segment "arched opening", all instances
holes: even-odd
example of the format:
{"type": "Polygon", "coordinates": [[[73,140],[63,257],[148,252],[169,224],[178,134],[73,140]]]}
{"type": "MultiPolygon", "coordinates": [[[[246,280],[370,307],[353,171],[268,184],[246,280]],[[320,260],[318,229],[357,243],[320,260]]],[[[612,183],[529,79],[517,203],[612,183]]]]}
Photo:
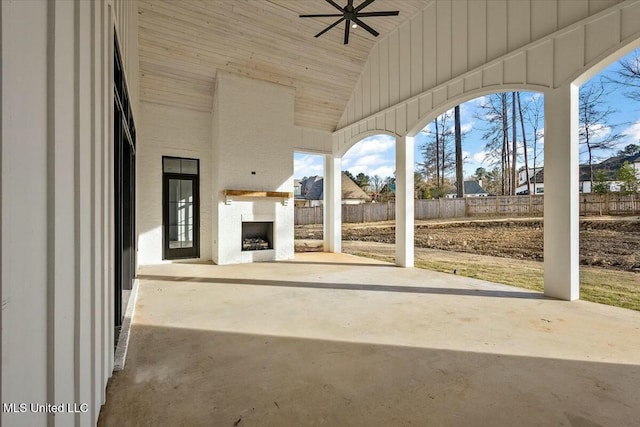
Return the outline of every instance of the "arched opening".
{"type": "Polygon", "coordinates": [[[578,180],[580,225],[579,230],[579,266],[580,299],[640,310],[640,297],[637,292],[637,284],[640,279],[640,266],[637,256],[637,248],[640,243],[640,228],[638,198],[640,186],[640,48],[627,53],[626,49],[618,54],[617,59],[594,67],[579,79],[578,134],[579,165],[578,180]]]}
{"type": "MultiPolygon", "coordinates": [[[[542,195],[535,195],[534,188],[542,188],[542,183],[536,183],[534,171],[539,173],[544,162],[543,147],[544,110],[542,93],[529,92],[487,94],[461,104],[460,125],[462,137],[463,179],[474,193],[458,199],[455,190],[455,112],[449,109],[435,118],[416,134],[414,152],[416,171],[414,175],[415,229],[416,266],[453,273],[539,290],[543,289],[542,242],[542,195]],[[507,97],[505,107],[507,111],[506,142],[510,151],[513,145],[512,96],[516,99],[516,165],[515,195],[502,190],[501,176],[512,176],[510,166],[506,161],[502,172],[498,145],[497,153],[489,154],[486,146],[492,143],[485,134],[495,135],[498,131],[488,132],[491,125],[502,131],[502,120],[493,116],[497,105],[492,103],[492,97],[500,99],[503,95],[507,97]],[[444,173],[438,171],[433,159],[430,165],[423,152],[431,151],[431,158],[442,158],[434,153],[434,142],[444,134],[446,140],[444,173]],[[450,184],[446,192],[437,188],[439,184],[425,182],[443,180],[450,184]],[[528,267],[513,275],[514,259],[528,267]],[[488,190],[482,188],[487,182],[477,182],[490,179],[488,190]],[[479,195],[472,183],[481,188],[479,195]],[[435,187],[440,193],[431,192],[435,187]],[[527,156],[523,153],[526,144],[527,156]],[[439,129],[436,133],[436,119],[439,129]],[[485,169],[479,175],[478,169],[485,169]]],[[[367,244],[347,251],[392,262],[394,254],[393,232],[378,223],[358,227],[359,240],[367,240],[367,244]]],[[[345,241],[352,242],[351,238],[345,228],[345,241]]]]}
{"type": "MultiPolygon", "coordinates": [[[[371,252],[379,258],[391,262],[395,262],[394,247],[395,238],[396,196],[396,137],[390,134],[370,132],[354,139],[345,146],[335,168],[332,161],[329,173],[333,173],[335,183],[328,182],[330,186],[335,184],[334,194],[339,191],[340,195],[327,202],[327,206],[337,212],[327,214],[332,218],[337,218],[335,226],[339,231],[335,236],[329,231],[329,239],[337,238],[341,251],[363,256],[362,246],[375,246],[381,239],[388,245],[378,251],[373,248],[371,252]]],[[[327,244],[331,246],[331,240],[327,244]]]]}
{"type": "Polygon", "coordinates": [[[512,91],[488,93],[462,103],[457,112],[452,108],[441,113],[425,125],[416,135],[416,155],[415,246],[416,266],[541,291],[543,287],[542,185],[536,181],[544,163],[544,96],[541,92],[512,91]],[[523,268],[516,270],[512,268],[515,259],[523,268]]]}
{"type": "Polygon", "coordinates": [[[342,157],[342,244],[344,252],[359,255],[365,254],[384,261],[395,262],[396,190],[396,139],[391,135],[377,134],[365,138],[352,146],[342,157]]]}

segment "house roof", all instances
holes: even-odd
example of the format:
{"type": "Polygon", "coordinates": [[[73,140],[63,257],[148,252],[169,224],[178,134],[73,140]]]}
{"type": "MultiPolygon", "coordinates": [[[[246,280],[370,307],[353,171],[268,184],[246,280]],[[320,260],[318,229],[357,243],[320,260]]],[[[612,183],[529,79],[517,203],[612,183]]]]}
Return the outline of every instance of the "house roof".
{"type": "MultiPolygon", "coordinates": [[[[630,163],[640,162],[640,153],[629,156],[615,156],[593,165],[593,171],[605,171],[607,178],[611,181],[616,181],[616,174],[619,168],[627,161],[630,163]]],[[[579,165],[579,181],[590,181],[591,173],[591,167],[587,164],[579,165]]],[[[544,169],[541,169],[540,171],[530,178],[530,182],[534,182],[534,178],[536,183],[544,183],[544,169]]]]}
{"type": "Polygon", "coordinates": [[[478,181],[464,181],[464,194],[489,194],[486,190],[481,187],[478,181]]]}
{"type": "MultiPolygon", "coordinates": [[[[302,181],[301,180],[302,188],[302,198],[309,200],[319,200],[323,199],[323,178],[319,176],[313,176],[302,181]]],[[[350,178],[343,172],[341,181],[342,195],[342,199],[359,200],[370,200],[370,197],[350,178]]]]}

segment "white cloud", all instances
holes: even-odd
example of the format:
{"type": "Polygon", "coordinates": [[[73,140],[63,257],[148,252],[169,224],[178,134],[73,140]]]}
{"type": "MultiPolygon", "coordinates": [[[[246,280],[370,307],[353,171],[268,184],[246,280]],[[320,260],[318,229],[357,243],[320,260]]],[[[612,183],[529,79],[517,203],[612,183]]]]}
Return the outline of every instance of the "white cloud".
{"type": "Polygon", "coordinates": [[[622,131],[622,134],[626,136],[627,138],[627,143],[633,143],[637,144],[640,143],[640,119],[633,124],[628,127],[622,131]]]}
{"type": "Polygon", "coordinates": [[[381,166],[379,167],[374,169],[370,169],[368,174],[369,176],[373,176],[377,175],[383,178],[394,176],[393,175],[395,168],[390,166],[381,166]]]}
{"type": "Polygon", "coordinates": [[[467,133],[474,129],[473,128],[475,123],[474,122],[471,122],[461,125],[461,132],[463,133],[467,133]]]}
{"type": "Polygon", "coordinates": [[[383,153],[393,148],[395,144],[395,140],[393,137],[385,135],[378,135],[364,139],[350,148],[343,158],[353,158],[365,155],[379,153],[383,153]]]}
{"type": "Polygon", "coordinates": [[[354,160],[354,164],[365,166],[377,166],[381,164],[388,163],[391,159],[378,154],[370,155],[361,157],[354,160]]]}
{"type": "Polygon", "coordinates": [[[603,124],[595,124],[592,129],[591,132],[594,139],[603,139],[610,135],[611,133],[611,127],[608,126],[603,124]]]}
{"type": "Polygon", "coordinates": [[[294,177],[300,178],[306,176],[323,175],[323,157],[318,155],[304,155],[296,154],[294,158],[294,177]]]}
{"type": "Polygon", "coordinates": [[[361,173],[370,176],[378,175],[384,178],[393,175],[395,168],[394,160],[380,156],[367,156],[361,159],[355,159],[352,163],[347,166],[343,166],[342,170],[347,170],[354,175],[361,173]]]}
{"type": "Polygon", "coordinates": [[[342,158],[342,169],[347,170],[354,175],[361,173],[371,176],[378,175],[384,177],[392,176],[395,169],[395,138],[388,136],[382,136],[378,135],[366,139],[353,146],[342,158]]]}
{"type": "Polygon", "coordinates": [[[485,151],[480,151],[478,152],[473,154],[473,160],[478,163],[483,163],[486,157],[486,153],[487,154],[485,151]]]}

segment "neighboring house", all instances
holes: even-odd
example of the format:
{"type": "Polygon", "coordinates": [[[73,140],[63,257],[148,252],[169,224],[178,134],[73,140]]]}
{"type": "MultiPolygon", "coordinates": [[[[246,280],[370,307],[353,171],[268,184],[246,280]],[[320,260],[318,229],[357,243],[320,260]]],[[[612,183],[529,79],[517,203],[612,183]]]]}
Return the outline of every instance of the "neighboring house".
{"type": "Polygon", "coordinates": [[[395,201],[396,185],[394,181],[383,184],[385,185],[380,190],[376,197],[371,200],[373,201],[377,200],[380,202],[384,202],[395,201]]]}
{"type": "Polygon", "coordinates": [[[528,194],[529,187],[534,194],[543,194],[544,190],[544,184],[536,175],[541,173],[544,167],[529,168],[529,180],[531,186],[527,187],[526,182],[526,169],[524,166],[519,169],[518,174],[518,186],[516,189],[516,194],[520,195],[524,195],[528,194]]]}
{"type": "MultiPolygon", "coordinates": [[[[598,164],[593,166],[593,172],[604,171],[607,177],[609,184],[609,191],[616,192],[621,190],[621,184],[617,179],[617,172],[626,160],[633,166],[636,172],[636,176],[640,177],[640,154],[636,154],[629,156],[615,156],[605,160],[598,164]]],[[[579,186],[580,192],[586,193],[590,193],[592,188],[591,168],[587,165],[580,165],[580,171],[579,186]]]]}
{"type": "MultiPolygon", "coordinates": [[[[323,204],[323,178],[319,176],[313,176],[300,182],[301,186],[301,195],[295,199],[295,206],[305,206],[309,207],[320,206],[323,204]]],[[[342,179],[341,183],[342,189],[342,204],[362,204],[370,201],[370,197],[350,178],[346,174],[342,173],[342,179]]]]}
{"type": "MultiPolygon", "coordinates": [[[[475,181],[464,181],[464,185],[463,194],[464,197],[485,197],[489,195],[487,191],[482,187],[482,181],[475,181]]],[[[458,193],[454,192],[446,194],[446,198],[456,198],[458,193]]]]}
{"type": "Polygon", "coordinates": [[[297,198],[302,195],[302,189],[301,180],[297,179],[294,179],[294,198],[297,198]]]}
{"type": "MultiPolygon", "coordinates": [[[[640,154],[636,154],[629,156],[615,156],[593,165],[593,172],[604,171],[608,180],[609,186],[609,191],[614,192],[620,191],[621,185],[617,178],[617,172],[626,160],[633,166],[639,179],[640,179],[640,154]]],[[[592,186],[591,177],[591,167],[587,164],[579,165],[579,191],[583,193],[591,193],[592,186]]],[[[542,169],[529,179],[531,183],[536,182],[536,194],[544,194],[544,170],[542,169]]],[[[518,194],[527,194],[525,184],[518,188],[518,194]]]]}

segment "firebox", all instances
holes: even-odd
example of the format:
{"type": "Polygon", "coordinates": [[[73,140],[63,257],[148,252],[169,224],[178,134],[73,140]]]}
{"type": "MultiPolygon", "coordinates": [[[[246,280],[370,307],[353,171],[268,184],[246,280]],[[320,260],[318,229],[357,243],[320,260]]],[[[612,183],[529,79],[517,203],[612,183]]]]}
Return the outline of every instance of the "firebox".
{"type": "Polygon", "coordinates": [[[273,222],[242,222],[242,251],[252,251],[273,249],[273,222]]]}

